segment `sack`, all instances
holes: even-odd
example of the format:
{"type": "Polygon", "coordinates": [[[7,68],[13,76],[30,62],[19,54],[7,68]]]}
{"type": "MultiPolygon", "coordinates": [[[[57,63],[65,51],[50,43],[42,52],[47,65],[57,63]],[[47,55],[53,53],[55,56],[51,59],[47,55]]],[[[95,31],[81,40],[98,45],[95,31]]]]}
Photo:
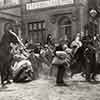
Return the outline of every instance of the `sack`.
{"type": "Polygon", "coordinates": [[[64,51],[56,51],[57,58],[58,57],[62,59],[65,59],[66,57],[66,52],[64,51]]]}
{"type": "Polygon", "coordinates": [[[54,57],[52,61],[52,64],[55,65],[64,64],[65,62],[65,60],[63,59],[59,59],[58,57],[54,57]]]}

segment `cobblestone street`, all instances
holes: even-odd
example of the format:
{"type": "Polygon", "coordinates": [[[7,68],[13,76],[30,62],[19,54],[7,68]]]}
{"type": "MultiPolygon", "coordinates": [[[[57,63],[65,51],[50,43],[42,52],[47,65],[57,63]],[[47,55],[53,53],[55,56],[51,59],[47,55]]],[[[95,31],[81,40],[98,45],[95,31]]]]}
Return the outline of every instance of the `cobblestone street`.
{"type": "Polygon", "coordinates": [[[84,81],[84,79],[81,79],[79,76],[75,75],[76,76],[72,78],[74,79],[69,79],[65,82],[70,86],[66,87],[59,87],[55,86],[55,82],[54,79],[49,80],[41,79],[27,83],[13,83],[7,86],[9,87],[4,89],[0,88],[0,100],[100,100],[100,83],[96,84],[89,83],[84,81]]]}

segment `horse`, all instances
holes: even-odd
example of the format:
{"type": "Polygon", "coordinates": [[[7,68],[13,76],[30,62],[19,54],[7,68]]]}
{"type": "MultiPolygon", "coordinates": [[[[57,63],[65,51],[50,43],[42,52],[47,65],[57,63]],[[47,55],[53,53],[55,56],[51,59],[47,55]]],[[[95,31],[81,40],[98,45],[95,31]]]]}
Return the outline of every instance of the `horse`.
{"type": "Polygon", "coordinates": [[[19,43],[17,44],[22,44],[22,43],[16,34],[13,32],[11,27],[10,24],[5,24],[9,26],[8,29],[6,29],[5,33],[2,38],[0,42],[0,68],[1,74],[0,72],[1,76],[1,84],[4,88],[5,84],[4,81],[7,80],[8,82],[9,78],[8,80],[9,72],[8,70],[10,69],[10,65],[13,58],[12,54],[10,52],[11,48],[10,44],[13,43],[14,44],[19,43]],[[5,78],[6,76],[6,80],[5,78]]]}

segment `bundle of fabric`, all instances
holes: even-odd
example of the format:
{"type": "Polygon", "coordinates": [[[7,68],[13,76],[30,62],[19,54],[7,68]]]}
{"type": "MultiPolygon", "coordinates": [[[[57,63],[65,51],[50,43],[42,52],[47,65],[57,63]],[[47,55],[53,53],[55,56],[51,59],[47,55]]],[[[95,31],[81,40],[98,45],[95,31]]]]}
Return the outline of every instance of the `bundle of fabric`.
{"type": "Polygon", "coordinates": [[[64,51],[56,51],[57,58],[58,57],[62,59],[65,59],[66,57],[66,52],[64,51]]]}
{"type": "Polygon", "coordinates": [[[14,66],[12,67],[13,77],[13,81],[16,82],[22,82],[31,81],[33,78],[33,71],[31,63],[29,60],[22,60],[18,62],[15,62],[14,66]]]}
{"type": "Polygon", "coordinates": [[[12,67],[13,78],[14,82],[20,82],[31,81],[33,79],[34,75],[33,74],[33,70],[32,65],[29,59],[27,58],[29,58],[29,54],[27,52],[23,51],[24,52],[17,52],[14,56],[14,63],[12,67]]]}
{"type": "Polygon", "coordinates": [[[72,54],[72,49],[68,48],[67,47],[65,51],[57,51],[56,54],[57,56],[54,57],[52,63],[52,65],[58,65],[56,64],[60,65],[58,64],[64,64],[66,68],[66,70],[70,71],[70,66],[72,59],[73,55],[72,54]]]}
{"type": "Polygon", "coordinates": [[[52,61],[52,65],[57,65],[65,63],[66,53],[65,51],[56,51],[56,57],[55,55],[52,61]]]}

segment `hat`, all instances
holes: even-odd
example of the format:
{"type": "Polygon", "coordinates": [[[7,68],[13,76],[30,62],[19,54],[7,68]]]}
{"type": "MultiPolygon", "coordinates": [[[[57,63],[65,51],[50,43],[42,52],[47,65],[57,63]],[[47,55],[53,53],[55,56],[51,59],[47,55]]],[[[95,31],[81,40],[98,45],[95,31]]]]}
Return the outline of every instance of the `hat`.
{"type": "Polygon", "coordinates": [[[93,17],[95,17],[97,13],[98,12],[94,9],[91,9],[90,11],[90,15],[93,17]]]}

